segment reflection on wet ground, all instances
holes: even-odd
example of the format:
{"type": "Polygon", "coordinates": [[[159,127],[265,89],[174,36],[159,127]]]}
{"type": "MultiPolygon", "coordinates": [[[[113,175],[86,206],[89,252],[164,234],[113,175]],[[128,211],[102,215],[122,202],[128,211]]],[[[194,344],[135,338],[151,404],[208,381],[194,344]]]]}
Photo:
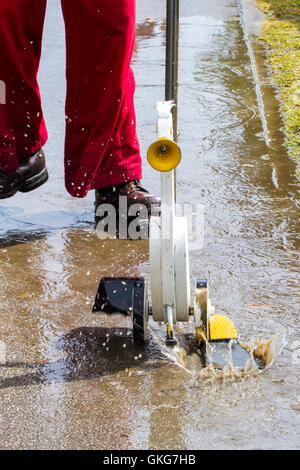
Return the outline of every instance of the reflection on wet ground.
{"type": "MultiPolygon", "coordinates": [[[[64,85],[63,31],[57,1],[49,2],[45,53],[40,79],[50,134],[47,150],[51,178],[47,185],[28,195],[19,195],[0,204],[0,315],[0,344],[6,346],[6,363],[0,366],[0,448],[182,449],[217,448],[296,448],[299,441],[297,405],[299,401],[299,323],[299,183],[295,175],[295,164],[286,154],[276,118],[271,122],[269,147],[264,135],[249,58],[238,16],[238,3],[219,0],[198,3],[186,0],[182,7],[180,50],[179,138],[184,157],[177,173],[177,202],[205,205],[205,238],[203,248],[194,243],[191,253],[191,281],[200,276],[209,277],[212,298],[218,313],[228,314],[234,321],[243,340],[275,337],[281,354],[263,374],[237,378],[218,374],[201,374],[198,355],[191,354],[183,360],[179,351],[167,352],[162,343],[163,328],[151,323],[151,341],[145,349],[132,345],[130,320],[120,316],[107,317],[91,314],[92,303],[101,276],[149,276],[148,241],[97,240],[93,231],[92,194],[85,200],[72,199],[64,193],[62,170],[64,85]],[[53,42],[53,21],[60,26],[53,42]]],[[[143,154],[155,136],[155,102],[163,97],[164,63],[164,2],[138,0],[138,35],[134,60],[137,85],[136,103],[143,154]]],[[[145,163],[144,184],[159,192],[159,178],[145,163]]],[[[193,331],[190,325],[179,325],[178,336],[185,342],[193,331]]],[[[268,82],[264,91],[272,107],[276,106],[273,89],[268,82]]],[[[260,54],[261,67],[266,66],[260,54]]]]}
{"type": "Polygon", "coordinates": [[[19,376],[8,377],[1,382],[0,388],[13,387],[37,384],[44,384],[56,382],[67,382],[75,380],[92,379],[135,368],[138,364],[141,369],[141,363],[144,370],[151,370],[161,365],[155,363],[154,353],[155,349],[157,353],[157,360],[165,359],[158,346],[152,340],[147,349],[135,346],[132,342],[131,328],[115,328],[83,327],[72,331],[60,337],[57,346],[58,350],[62,350],[65,354],[64,358],[52,361],[48,358],[37,362],[29,363],[7,362],[5,367],[9,369],[25,369],[26,373],[19,376]],[[32,368],[34,372],[27,373],[32,368]]]}

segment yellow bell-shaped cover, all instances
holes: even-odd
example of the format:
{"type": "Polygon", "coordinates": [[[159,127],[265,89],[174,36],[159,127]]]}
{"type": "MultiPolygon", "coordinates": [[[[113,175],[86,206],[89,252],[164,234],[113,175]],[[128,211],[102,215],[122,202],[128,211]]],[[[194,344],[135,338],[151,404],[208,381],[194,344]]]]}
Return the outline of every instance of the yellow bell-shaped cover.
{"type": "Polygon", "coordinates": [[[173,141],[167,138],[161,137],[150,146],[147,153],[147,157],[148,161],[153,168],[161,172],[165,172],[170,171],[176,168],[179,163],[181,159],[181,152],[179,146],[173,141]]]}
{"type": "Polygon", "coordinates": [[[215,340],[230,339],[236,339],[238,335],[235,327],[231,320],[225,316],[216,314],[210,317],[209,322],[209,340],[211,341],[215,340]]]}

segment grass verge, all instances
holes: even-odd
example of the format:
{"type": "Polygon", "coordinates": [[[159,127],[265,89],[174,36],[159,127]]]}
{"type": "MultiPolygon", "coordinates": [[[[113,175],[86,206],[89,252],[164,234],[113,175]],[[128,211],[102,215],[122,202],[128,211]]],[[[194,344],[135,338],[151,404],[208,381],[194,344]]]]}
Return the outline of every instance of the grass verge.
{"type": "Polygon", "coordinates": [[[257,6],[266,14],[266,21],[263,26],[263,40],[268,44],[270,52],[269,58],[273,71],[275,84],[279,87],[280,98],[288,149],[291,155],[297,158],[300,166],[300,0],[256,0],[257,6]]]}

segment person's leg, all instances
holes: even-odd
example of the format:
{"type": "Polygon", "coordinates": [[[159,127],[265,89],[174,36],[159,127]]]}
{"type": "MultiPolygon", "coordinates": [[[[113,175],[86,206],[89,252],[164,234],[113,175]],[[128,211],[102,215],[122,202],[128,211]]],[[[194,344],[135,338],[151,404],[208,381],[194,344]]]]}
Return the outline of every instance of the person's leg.
{"type": "MultiPolygon", "coordinates": [[[[46,4],[46,0],[0,0],[0,79],[1,89],[0,112],[0,170],[4,173],[10,173],[18,170],[20,161],[38,152],[47,140],[47,133],[42,113],[39,91],[36,77],[38,71],[41,49],[41,43],[46,4]]],[[[19,184],[26,173],[22,172],[22,177],[18,175],[17,179],[19,184]]],[[[28,175],[32,176],[30,170],[28,175]]]]}
{"type": "Polygon", "coordinates": [[[84,197],[90,189],[107,187],[128,181],[141,178],[141,161],[139,145],[137,137],[133,97],[135,84],[130,65],[135,39],[135,0],[62,0],[62,4],[66,27],[67,53],[67,91],[66,108],[67,122],[65,156],[65,173],[66,187],[71,196],[84,197]]]}
{"type": "Polygon", "coordinates": [[[136,131],[136,120],[134,104],[134,98],[135,82],[132,70],[130,70],[128,84],[124,98],[123,107],[120,114],[121,122],[117,124],[115,131],[95,176],[91,189],[101,188],[119,184],[128,181],[142,178],[141,162],[139,141],[136,131]]]}

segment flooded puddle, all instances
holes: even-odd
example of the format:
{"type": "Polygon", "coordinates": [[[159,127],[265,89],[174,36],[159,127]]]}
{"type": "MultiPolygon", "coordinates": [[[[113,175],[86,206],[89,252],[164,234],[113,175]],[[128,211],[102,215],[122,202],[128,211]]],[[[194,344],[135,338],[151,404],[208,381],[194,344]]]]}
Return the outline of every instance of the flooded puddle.
{"type": "MultiPolygon", "coordinates": [[[[144,349],[133,345],[129,320],[123,317],[91,314],[92,305],[101,276],[149,276],[148,241],[98,240],[93,229],[93,193],[83,200],[72,199],[64,190],[63,173],[64,70],[63,27],[58,1],[49,2],[44,51],[40,80],[50,137],[46,150],[50,172],[50,183],[28,195],[19,195],[0,204],[0,340],[6,349],[6,364],[0,366],[0,448],[156,449],[249,448],[297,448],[299,440],[299,305],[299,182],[296,177],[295,165],[286,153],[277,123],[273,122],[271,142],[266,141],[247,49],[239,19],[238,2],[221,0],[194,2],[186,0],[182,6],[180,47],[179,140],[184,157],[177,171],[177,199],[179,203],[201,204],[204,210],[205,234],[203,247],[193,243],[190,255],[192,286],[197,277],[208,277],[210,284],[210,294],[217,313],[228,315],[234,321],[242,342],[248,343],[253,339],[274,339],[275,357],[271,366],[262,373],[240,375],[201,369],[197,354],[189,354],[189,334],[193,334],[192,324],[177,326],[181,347],[167,352],[163,340],[164,331],[160,325],[150,323],[150,344],[144,349]],[[58,31],[53,41],[53,20],[58,31]]],[[[155,102],[162,99],[164,91],[164,2],[138,0],[138,35],[133,65],[137,81],[136,106],[143,155],[155,136],[155,102]]],[[[156,193],[160,190],[159,177],[144,161],[144,184],[156,193]]],[[[265,91],[274,102],[274,90],[269,85],[265,91]]]]}

